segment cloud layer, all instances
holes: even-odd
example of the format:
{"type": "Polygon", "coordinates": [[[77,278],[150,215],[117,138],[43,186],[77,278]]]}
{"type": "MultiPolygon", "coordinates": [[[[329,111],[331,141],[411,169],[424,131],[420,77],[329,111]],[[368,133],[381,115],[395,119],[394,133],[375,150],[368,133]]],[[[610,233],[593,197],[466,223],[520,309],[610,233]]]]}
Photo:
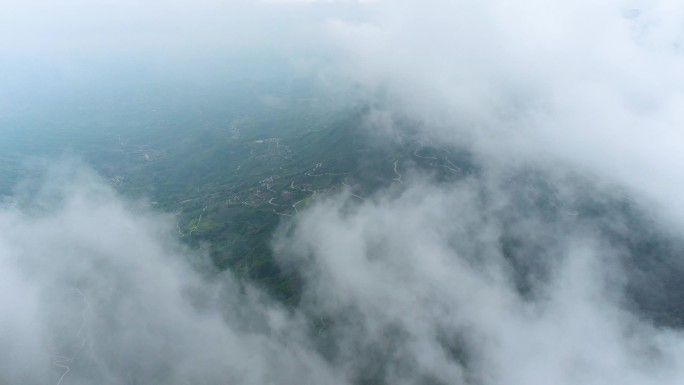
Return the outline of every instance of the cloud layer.
{"type": "Polygon", "coordinates": [[[374,383],[380,377],[388,383],[613,383],[676,383],[682,381],[678,360],[682,346],[680,330],[656,327],[648,303],[667,303],[659,310],[677,318],[680,302],[662,298],[682,291],[666,271],[682,272],[681,234],[684,212],[679,196],[682,184],[682,108],[684,16],[676,3],[667,1],[551,2],[529,1],[522,4],[497,1],[474,3],[435,0],[384,2],[369,5],[369,17],[362,21],[331,20],[328,28],[341,50],[342,70],[362,86],[389,119],[374,119],[370,129],[386,132],[392,141],[407,134],[399,128],[413,121],[426,144],[468,149],[481,169],[470,181],[442,184],[425,177],[414,178],[400,197],[382,193],[372,202],[353,209],[337,201],[322,203],[296,224],[293,237],[281,242],[283,254],[303,257],[301,264],[309,274],[309,311],[336,320],[330,329],[331,359],[374,383]],[[529,173],[540,175],[540,181],[523,177],[529,173]]]}
{"type": "MultiPolygon", "coordinates": [[[[0,382],[14,384],[280,383],[497,384],[676,384],[684,382],[684,343],[680,328],[649,312],[648,303],[662,303],[658,309],[674,315],[682,290],[673,277],[684,271],[680,246],[684,212],[681,199],[683,85],[682,10],[674,1],[541,2],[400,1],[363,4],[363,17],[332,14],[323,34],[319,22],[329,16],[287,19],[275,11],[260,13],[257,5],[236,5],[237,15],[256,18],[257,39],[242,43],[213,33],[233,31],[207,15],[227,8],[210,1],[195,9],[182,1],[161,16],[162,22],[131,40],[124,50],[155,42],[178,17],[189,31],[200,20],[215,21],[197,32],[172,34],[159,40],[181,54],[196,43],[239,50],[254,43],[270,46],[286,38],[276,38],[276,26],[306,25],[292,34],[297,47],[321,47],[321,39],[332,39],[324,52],[339,61],[335,68],[356,82],[391,119],[376,119],[392,141],[403,133],[390,122],[405,119],[414,123],[424,142],[467,149],[476,160],[480,171],[454,182],[439,182],[416,171],[405,176],[406,185],[381,191],[361,205],[342,194],[319,202],[276,235],[274,247],[282,266],[299,270],[306,280],[301,308],[286,310],[227,273],[208,279],[187,265],[203,259],[177,243],[167,218],[120,199],[91,174],[73,166],[59,168],[15,197],[17,204],[0,210],[0,347],[0,382]],[[303,31],[322,32],[309,41],[303,31]],[[277,19],[265,32],[258,27],[277,19]]],[[[42,51],[45,37],[67,24],[56,23],[0,47],[4,52],[42,51]]],[[[143,20],[153,14],[156,4],[118,6],[140,9],[143,20]]],[[[85,39],[71,47],[88,55],[95,45],[85,39]]],[[[66,12],[58,20],[93,20],[66,12]]],[[[95,42],[108,42],[113,35],[104,30],[95,42]]],[[[21,15],[28,10],[17,7],[7,14],[21,15]]],[[[67,28],[59,39],[80,30],[67,28]]]]}
{"type": "MultiPolygon", "coordinates": [[[[502,193],[472,180],[441,186],[429,185],[421,179],[396,198],[379,197],[373,202],[355,206],[344,200],[329,201],[309,211],[289,237],[282,239],[280,252],[288,261],[299,256],[301,269],[307,273],[307,290],[303,306],[326,326],[323,339],[331,360],[353,374],[356,380],[387,383],[538,384],[612,383],[643,384],[681,383],[683,377],[680,359],[684,341],[680,330],[657,327],[633,308],[626,289],[634,274],[634,266],[625,255],[625,250],[598,231],[606,225],[568,214],[550,219],[543,211],[522,211],[520,202],[499,195],[491,205],[482,195],[502,193]],[[515,237],[523,248],[518,253],[505,246],[515,237]],[[526,290],[519,285],[520,274],[528,274],[526,290]]],[[[652,273],[648,285],[662,278],[652,273]]]]}
{"type": "MultiPolygon", "coordinates": [[[[2,277],[0,281],[0,342],[3,347],[0,365],[0,382],[8,384],[148,384],[152,383],[195,384],[334,383],[332,372],[308,344],[307,328],[302,319],[285,311],[251,288],[241,286],[227,274],[210,282],[189,266],[191,252],[176,241],[170,218],[160,216],[136,205],[124,203],[98,178],[78,167],[69,166],[49,171],[47,179],[26,190],[21,208],[3,208],[0,212],[0,270],[2,277]]],[[[201,255],[195,255],[194,264],[201,264],[201,255]]]]}
{"type": "MultiPolygon", "coordinates": [[[[596,230],[606,226],[602,220],[614,212],[590,220],[563,210],[549,218],[545,209],[527,211],[516,193],[477,176],[441,185],[420,175],[408,176],[406,189],[380,193],[362,204],[343,194],[320,202],[278,233],[273,246],[284,267],[298,269],[305,280],[304,296],[300,308],[286,310],[249,285],[235,280],[230,273],[202,275],[190,265],[203,267],[203,256],[177,243],[172,218],[153,213],[139,203],[123,201],[96,176],[77,165],[60,165],[36,183],[24,183],[13,201],[0,211],[1,340],[3,347],[0,376],[4,383],[40,384],[135,383],[203,384],[322,383],[431,383],[496,384],[573,383],[678,384],[683,378],[684,337],[678,329],[658,326],[635,310],[626,290],[635,267],[622,249],[596,230]],[[523,251],[506,251],[506,240],[517,239],[523,251]],[[523,277],[528,288],[519,285],[521,271],[539,269],[523,277]]],[[[582,194],[567,188],[558,194],[578,197],[582,194]]],[[[619,225],[622,221],[612,217],[608,224],[619,225]]],[[[660,278],[650,277],[649,285],[660,278]]]]}
{"type": "Polygon", "coordinates": [[[628,186],[634,193],[655,201],[681,224],[684,212],[677,198],[684,182],[679,171],[684,164],[681,135],[684,76],[681,70],[683,63],[684,15],[680,6],[674,1],[622,1],[593,2],[529,1],[515,4],[503,1],[469,2],[436,0],[427,2],[402,1],[375,3],[365,22],[334,21],[330,26],[333,35],[346,53],[345,70],[353,79],[387,98],[394,112],[418,120],[433,139],[474,147],[490,163],[570,164],[607,181],[628,186]]]}

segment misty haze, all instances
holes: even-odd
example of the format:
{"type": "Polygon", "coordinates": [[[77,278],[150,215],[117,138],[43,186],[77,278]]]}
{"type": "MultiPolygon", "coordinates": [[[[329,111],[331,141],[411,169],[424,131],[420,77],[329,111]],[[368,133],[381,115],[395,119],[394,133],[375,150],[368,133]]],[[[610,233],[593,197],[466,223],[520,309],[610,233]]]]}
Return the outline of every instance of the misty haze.
{"type": "Polygon", "coordinates": [[[684,384],[684,11],[682,4],[668,0],[545,1],[375,0],[176,0],[172,1],[30,0],[4,3],[0,11],[0,385],[288,384],[411,385],[684,384]]]}

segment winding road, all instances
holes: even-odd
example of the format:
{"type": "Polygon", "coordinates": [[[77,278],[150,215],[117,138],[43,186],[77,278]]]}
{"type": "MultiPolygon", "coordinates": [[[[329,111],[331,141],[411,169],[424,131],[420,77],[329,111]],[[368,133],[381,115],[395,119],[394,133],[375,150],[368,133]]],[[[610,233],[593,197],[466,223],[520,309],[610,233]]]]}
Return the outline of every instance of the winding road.
{"type": "Polygon", "coordinates": [[[344,182],[341,183],[349,189],[349,194],[354,197],[355,197],[364,201],[367,199],[363,197],[352,193],[352,186],[351,186],[344,182]]]}
{"type": "Polygon", "coordinates": [[[397,176],[397,177],[393,179],[393,180],[398,182],[403,185],[402,176],[398,171],[397,168],[398,160],[395,160],[393,167],[394,172],[397,176]]]}
{"type": "Polygon", "coordinates": [[[71,371],[70,367],[65,363],[69,363],[73,361],[73,358],[70,358],[59,355],[55,355],[57,359],[53,361],[53,365],[60,368],[63,368],[64,370],[63,374],[62,374],[57,383],[57,385],[60,385],[66,375],[71,371]]]}
{"type": "MultiPolygon", "coordinates": [[[[82,335],[83,331],[87,324],[88,312],[90,305],[84,293],[78,289],[74,288],[70,291],[77,294],[81,297],[84,304],[81,317],[82,317],[82,323],[77,331],[76,336],[80,342],[79,348],[83,349],[87,343],[87,339],[82,335]]],[[[59,354],[54,355],[53,365],[64,370],[59,379],[56,385],[60,385],[64,379],[71,370],[71,368],[68,364],[74,361],[74,357],[69,357],[59,354]]]]}

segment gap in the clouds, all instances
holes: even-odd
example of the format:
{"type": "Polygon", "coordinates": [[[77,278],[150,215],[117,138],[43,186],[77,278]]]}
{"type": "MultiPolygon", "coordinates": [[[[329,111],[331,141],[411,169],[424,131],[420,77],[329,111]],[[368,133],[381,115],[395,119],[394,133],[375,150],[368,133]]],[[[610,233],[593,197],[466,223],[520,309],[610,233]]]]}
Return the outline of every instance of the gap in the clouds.
{"type": "MultiPolygon", "coordinates": [[[[299,128],[270,142],[269,134],[245,118],[234,119],[226,127],[200,131],[206,136],[228,135],[227,140],[206,151],[210,138],[187,132],[184,147],[159,147],[165,144],[151,136],[130,144],[120,135],[107,134],[124,152],[128,146],[139,163],[121,180],[107,176],[112,186],[126,194],[145,191],[154,209],[177,214],[177,236],[190,246],[209,252],[218,271],[228,269],[243,278],[255,282],[285,304],[296,305],[306,284],[301,275],[287,260],[272,259],[271,239],[280,222],[297,222],[298,216],[306,215],[308,207],[340,194],[349,194],[350,213],[363,206],[401,199],[407,187],[422,186],[429,195],[431,190],[460,192],[466,186],[474,190],[473,209],[486,214],[481,221],[470,225],[468,243],[456,238],[446,240],[456,254],[475,265],[501,256],[518,293],[532,302],[541,297],[559,262],[557,255],[567,242],[577,236],[594,237],[614,251],[626,275],[624,306],[637,311],[644,318],[665,326],[681,326],[684,290],[676,278],[683,268],[678,258],[684,249],[682,239],[649,216],[648,209],[585,176],[574,174],[567,169],[529,166],[492,171],[487,159],[475,156],[467,149],[436,142],[426,137],[417,122],[386,116],[375,109],[359,108],[322,114],[304,133],[299,128]],[[235,167],[221,169],[218,164],[232,161],[229,154],[245,143],[250,152],[237,153],[236,159],[244,159],[235,167]],[[168,168],[179,159],[192,159],[198,150],[207,154],[193,160],[193,167],[168,168]],[[173,193],[177,181],[193,177],[193,182],[173,193]],[[478,239],[485,231],[493,231],[492,238],[478,239]],[[245,179],[240,174],[245,171],[254,174],[245,179]],[[221,178],[229,183],[220,187],[221,178]]],[[[25,179],[15,190],[24,198],[37,194],[44,184],[37,165],[33,182],[25,179]]],[[[453,222],[457,224],[464,213],[453,212],[453,222]]],[[[61,179],[76,177],[65,172],[61,179]]]]}
{"type": "MultiPolygon", "coordinates": [[[[65,205],[78,211],[77,219],[67,216],[34,231],[37,238],[61,229],[53,224],[70,219],[65,246],[85,239],[85,246],[67,246],[67,255],[84,252],[101,258],[93,275],[54,283],[62,288],[50,302],[70,311],[64,326],[54,325],[69,337],[50,344],[72,351],[82,343],[85,329],[77,322],[103,306],[121,312],[131,308],[148,318],[153,338],[163,342],[175,333],[193,335],[213,319],[227,322],[230,332],[278,339],[279,333],[299,336],[325,364],[347,372],[353,383],[390,383],[401,378],[415,382],[440,384],[455,375],[474,383],[482,381],[481,369],[492,358],[482,344],[499,330],[470,324],[469,312],[493,312],[512,323],[536,313],[555,315],[556,292],[588,285],[608,309],[617,308],[664,329],[681,327],[679,274],[683,271],[678,262],[683,240],[650,218],[646,208],[590,178],[561,168],[517,167],[501,170],[463,149],[435,145],[407,129],[390,142],[368,134],[368,109],[335,114],[336,124],[277,142],[261,142],[263,135],[245,139],[260,164],[274,158],[294,168],[291,179],[256,176],[235,199],[247,223],[257,224],[265,218],[278,217],[274,226],[255,233],[274,256],[273,265],[252,276],[239,269],[246,265],[218,266],[231,272],[222,274],[195,258],[210,256],[211,238],[188,239],[187,232],[209,222],[208,231],[221,222],[212,210],[225,210],[228,205],[199,203],[186,228],[179,225],[167,206],[127,198],[117,181],[83,169],[79,162],[67,161],[56,167],[38,163],[33,176],[15,188],[16,207],[38,223],[65,205]],[[156,300],[172,303],[161,314],[186,320],[187,326],[172,325],[151,315],[143,304],[126,301],[139,289],[156,300]],[[175,271],[162,263],[136,269],[148,253],[188,257],[201,274],[175,271]],[[568,268],[579,249],[591,248],[590,262],[614,270],[582,276],[568,268]],[[99,246],[96,240],[110,233],[124,237],[127,247],[143,247],[117,263],[118,251],[99,246]],[[415,354],[422,349],[450,369],[443,373],[415,354]],[[130,273],[104,281],[97,276],[131,269],[130,273]],[[148,249],[138,236],[154,238],[162,244],[148,249]],[[90,296],[81,286],[97,287],[99,306],[90,296]],[[568,273],[573,279],[565,289],[555,288],[568,273]],[[191,277],[167,280],[164,272],[191,277]],[[161,214],[161,222],[149,218],[161,214]],[[296,207],[286,206],[290,198],[296,207]]],[[[184,356],[186,350],[166,341],[159,344],[172,347],[171,354],[147,365],[103,349],[68,366],[74,373],[101,373],[93,365],[103,358],[114,372],[124,368],[132,372],[128,379],[154,376],[174,381],[169,362],[184,356]]],[[[99,320],[98,328],[129,334],[125,325],[138,323],[108,315],[99,320]]],[[[223,326],[208,326],[202,333],[218,333],[221,344],[230,343],[223,326]]],[[[124,339],[112,345],[126,350],[133,342],[124,339]]],[[[56,354],[57,369],[78,355],[59,359],[56,354]]],[[[67,265],[56,264],[57,272],[70,275],[67,265]]],[[[146,346],[134,357],[144,359],[150,352],[146,346]]],[[[203,184],[195,183],[187,194],[197,194],[203,184]]],[[[240,250],[230,250],[248,264],[240,250]]],[[[530,322],[548,322],[531,317],[530,322]]]]}
{"type": "MultiPolygon", "coordinates": [[[[486,382],[481,371],[491,357],[486,348],[491,339],[512,338],[497,326],[469,324],[468,312],[490,314],[511,322],[547,325],[547,317],[558,317],[558,296],[566,295],[585,306],[572,290],[589,290],[610,311],[626,313],[665,330],[681,328],[684,291],[678,279],[684,269],[679,260],[684,246],[683,238],[654,219],[648,206],[616,188],[566,167],[527,163],[506,165],[474,149],[465,137],[459,147],[433,138],[419,121],[386,112],[382,103],[335,102],[340,93],[323,94],[314,84],[230,81],[231,88],[177,85],[104,95],[86,118],[62,115],[43,128],[38,118],[6,119],[13,128],[3,144],[9,156],[2,161],[4,175],[28,174],[3,201],[34,219],[43,217],[76,194],[92,213],[115,202],[128,214],[140,213],[129,225],[172,247],[164,252],[188,259],[194,287],[178,289],[178,282],[156,282],[141,289],[134,274],[114,279],[113,288],[99,287],[100,305],[116,309],[132,306],[147,319],[154,339],[166,340],[177,331],[190,341],[204,322],[225,322],[231,332],[269,339],[296,334],[308,353],[344,373],[355,383],[447,383],[457,377],[471,383],[486,382]],[[185,320],[182,327],[149,315],[144,306],[110,297],[113,290],[126,299],[145,288],[151,297],[168,299],[173,304],[161,313],[185,320]],[[36,158],[20,167],[15,156],[24,150],[33,155],[70,153],[97,171],[84,171],[78,162],[62,161],[60,168],[49,167],[60,157],[36,158]],[[585,277],[568,267],[585,248],[598,269],[585,277]],[[169,298],[154,291],[157,284],[171,285],[169,298]],[[147,214],[164,218],[149,223],[147,214]],[[21,126],[36,130],[21,135],[21,126]],[[429,360],[415,353],[426,350],[429,360]],[[228,100],[239,107],[224,108],[228,100]]],[[[79,343],[86,302],[74,288],[89,296],[79,285],[93,285],[87,278],[68,282],[51,302],[72,310],[64,319],[67,338],[50,343],[71,351],[79,343]]],[[[170,362],[187,351],[172,342],[158,342],[172,348],[170,355],[148,365],[100,349],[112,371],[129,368],[131,378],[146,378],[169,370],[170,362]]],[[[126,334],[135,322],[106,315],[100,327],[126,334]]],[[[115,221],[102,218],[89,236],[112,230],[115,221]]],[[[97,359],[68,366],[74,373],[92,371],[97,359]]],[[[222,325],[205,328],[220,335],[216,344],[231,343],[222,325]]],[[[99,268],[123,270],[104,257],[99,268]]],[[[51,365],[58,368],[70,361],[55,356],[51,365]]],[[[82,235],[77,225],[70,236],[75,243],[82,235]]],[[[135,343],[109,341],[124,350],[135,343]]],[[[147,346],[135,358],[145,358],[150,354],[147,346]]],[[[111,258],[119,252],[103,249],[111,258]]],[[[81,249],[69,246],[70,254],[81,249]]]]}
{"type": "Polygon", "coordinates": [[[681,137],[683,12],[676,0],[492,1],[425,0],[367,1],[273,0],[140,2],[124,0],[97,5],[88,0],[58,4],[29,0],[0,13],[0,326],[0,383],[13,385],[152,384],[187,385],[335,384],[384,385],[683,384],[684,376],[684,205],[678,201],[684,163],[681,137]]]}

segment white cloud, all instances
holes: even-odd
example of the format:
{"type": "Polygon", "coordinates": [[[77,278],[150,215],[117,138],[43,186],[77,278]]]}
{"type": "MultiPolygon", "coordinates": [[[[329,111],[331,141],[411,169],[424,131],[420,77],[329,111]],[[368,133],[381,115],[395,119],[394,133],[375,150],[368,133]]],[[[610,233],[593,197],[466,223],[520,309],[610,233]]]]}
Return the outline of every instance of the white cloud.
{"type": "Polygon", "coordinates": [[[0,309],[0,340],[4,348],[0,354],[0,382],[8,384],[166,383],[171,384],[200,383],[204,384],[335,383],[341,381],[310,347],[303,320],[272,303],[252,288],[242,289],[229,273],[214,283],[207,282],[188,265],[191,252],[176,241],[170,219],[121,202],[111,190],[86,171],[63,165],[50,172],[48,178],[16,199],[26,199],[24,209],[0,209],[0,309]]]}
{"type": "Polygon", "coordinates": [[[331,24],[331,30],[347,57],[342,67],[352,78],[373,89],[383,90],[401,114],[420,119],[436,138],[454,143],[472,143],[491,160],[500,159],[505,163],[526,161],[537,165],[552,162],[564,162],[594,173],[605,180],[628,186],[634,192],[654,201],[684,224],[684,208],[677,197],[684,183],[680,170],[684,165],[681,130],[684,77],[680,69],[684,63],[684,13],[676,1],[545,2],[532,1],[514,3],[502,1],[473,2],[436,0],[426,2],[404,1],[377,4],[364,23],[338,21],[331,24]]]}
{"type": "MultiPolygon", "coordinates": [[[[319,8],[260,5],[216,20],[182,2],[161,14],[162,22],[130,34],[142,46],[154,42],[179,20],[186,31],[208,20],[216,22],[191,33],[170,34],[160,40],[175,47],[190,46],[215,32],[262,31],[237,47],[293,40],[322,50],[319,26],[326,19],[340,69],[374,95],[382,94],[390,116],[409,116],[434,143],[467,147],[483,170],[458,183],[440,183],[407,173],[405,191],[384,191],[357,207],[342,196],[319,202],[275,238],[280,261],[297,266],[306,278],[303,307],[290,314],[249,288],[243,297],[229,273],[218,283],[206,283],[179,260],[188,252],[173,239],[164,219],[148,213],[135,213],[91,177],[60,177],[76,187],[49,182],[32,204],[42,211],[2,209],[0,220],[0,307],[13,310],[0,316],[0,342],[16,354],[0,358],[0,380],[11,383],[57,383],[68,362],[67,382],[88,383],[172,382],[303,383],[339,383],[594,384],[677,384],[684,381],[682,329],[653,322],[658,317],[635,308],[634,292],[661,287],[661,271],[681,272],[679,251],[654,255],[628,244],[650,234],[679,239],[684,211],[680,198],[682,157],[682,9],[675,1],[484,2],[399,0],[364,5],[363,17],[313,12],[309,18],[287,17],[292,10],[319,8]],[[533,183],[518,190],[507,182],[521,168],[537,170],[565,205],[587,200],[606,212],[591,218],[550,210],[551,214],[519,197],[538,194],[533,183]],[[622,204],[609,189],[622,186],[639,209],[677,224],[668,230],[637,215],[643,228],[629,228],[631,218],[606,203],[622,204]],[[301,21],[306,32],[279,35],[276,26],[293,26],[301,21]],[[576,174],[596,177],[593,184],[579,185],[576,174]],[[521,245],[516,253],[504,250],[511,237],[521,245]],[[520,276],[529,281],[528,293],[518,287],[520,276]],[[188,39],[178,46],[173,40],[180,36],[188,39]],[[226,19],[237,23],[223,29],[226,19]]],[[[60,21],[8,43],[2,49],[44,49],[42,38],[65,25],[60,21]]],[[[96,43],[116,35],[129,19],[60,12],[59,20],[109,20],[114,33],[97,34],[96,43]]],[[[125,5],[143,11],[134,24],[153,19],[156,4],[125,5]]],[[[207,2],[206,10],[232,9],[207,2]]],[[[75,42],[79,50],[89,46],[87,38],[75,42]]],[[[68,27],[64,37],[82,30],[68,27]]],[[[4,31],[23,30],[15,23],[4,31]]]]}
{"type": "MultiPolygon", "coordinates": [[[[333,19],[327,26],[340,51],[339,68],[375,98],[379,94],[389,115],[414,121],[426,139],[440,146],[464,147],[473,154],[481,170],[474,181],[438,185],[420,177],[397,199],[380,193],[376,199],[355,209],[336,201],[323,202],[298,221],[292,236],[281,239],[281,253],[308,257],[300,263],[309,274],[309,311],[341,321],[330,332],[339,349],[333,360],[345,367],[363,371],[373,361],[377,376],[391,383],[441,383],[530,384],[681,383],[680,358],[683,347],[681,331],[652,325],[652,315],[634,309],[634,290],[647,290],[655,297],[668,294],[633,286],[652,286],[666,278],[655,271],[639,271],[645,265],[661,266],[663,270],[681,271],[679,249],[653,252],[631,245],[641,236],[676,237],[684,224],[684,207],[678,197],[684,182],[680,171],[684,166],[682,126],[684,13],[675,1],[623,2],[474,2],[433,0],[374,3],[364,20],[333,19]],[[522,205],[509,178],[521,169],[539,171],[553,190],[562,195],[561,205],[586,200],[618,202],[623,190],[631,203],[661,223],[657,225],[641,218],[643,228],[626,230],[630,220],[598,202],[599,218],[545,212],[537,206],[522,205]],[[531,270],[531,298],[515,285],[519,275],[531,270]],[[512,231],[524,247],[515,256],[504,250],[512,231]],[[573,174],[591,181],[591,188],[582,188],[573,174]]],[[[517,194],[539,194],[539,186],[528,182],[517,194]]],[[[678,312],[672,302],[666,311],[678,312]]],[[[663,240],[651,239],[650,247],[663,240]]]]}
{"type": "Polygon", "coordinates": [[[594,230],[591,221],[576,219],[545,219],[541,213],[516,212],[517,202],[495,197],[494,205],[483,203],[482,194],[496,197],[498,193],[473,180],[439,187],[426,185],[425,180],[418,180],[398,198],[380,197],[355,207],[344,199],[328,200],[307,212],[279,243],[279,254],[301,258],[301,269],[307,273],[307,289],[303,307],[316,318],[327,319],[332,361],[365,380],[405,384],[426,383],[507,384],[678,384],[684,379],[681,359],[684,348],[684,337],[680,330],[661,329],[628,310],[625,291],[631,267],[620,262],[620,252],[594,230]],[[525,266],[512,267],[510,257],[503,254],[506,217],[510,215],[527,248],[520,256],[525,266]],[[549,269],[547,275],[535,279],[532,297],[520,293],[513,281],[523,268],[549,269]],[[537,257],[527,253],[537,247],[544,249],[537,257]]]}

